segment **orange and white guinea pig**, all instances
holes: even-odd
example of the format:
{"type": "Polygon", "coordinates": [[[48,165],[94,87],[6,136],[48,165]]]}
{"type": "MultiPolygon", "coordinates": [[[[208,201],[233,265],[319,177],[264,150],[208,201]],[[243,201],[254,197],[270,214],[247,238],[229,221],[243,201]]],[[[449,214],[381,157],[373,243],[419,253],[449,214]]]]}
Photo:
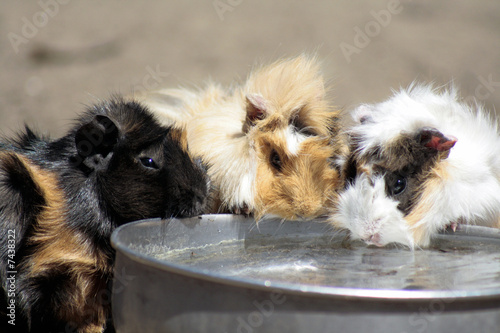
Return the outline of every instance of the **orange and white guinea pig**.
{"type": "Polygon", "coordinates": [[[479,105],[471,106],[460,102],[455,88],[440,92],[430,86],[412,85],[409,89],[400,91],[386,101],[375,105],[362,105],[354,113],[354,118],[357,123],[350,132],[352,144],[352,154],[346,164],[349,185],[339,198],[337,209],[330,219],[334,226],[349,229],[354,239],[360,239],[369,244],[383,246],[389,243],[403,244],[411,248],[428,246],[433,235],[450,225],[454,231],[458,223],[476,224],[486,226],[499,227],[500,209],[500,139],[497,125],[479,105]]]}
{"type": "Polygon", "coordinates": [[[231,212],[253,213],[256,219],[269,216],[291,219],[310,219],[326,214],[329,202],[334,201],[338,192],[343,186],[341,174],[342,165],[348,153],[346,141],[340,129],[339,111],[334,109],[325,98],[325,85],[316,60],[312,57],[300,56],[294,58],[277,61],[269,65],[261,67],[250,73],[245,83],[226,89],[214,83],[210,83],[202,90],[171,89],[149,92],[142,96],[136,96],[150,107],[164,123],[186,129],[189,149],[192,155],[200,157],[207,166],[217,203],[206,213],[231,212]]]}

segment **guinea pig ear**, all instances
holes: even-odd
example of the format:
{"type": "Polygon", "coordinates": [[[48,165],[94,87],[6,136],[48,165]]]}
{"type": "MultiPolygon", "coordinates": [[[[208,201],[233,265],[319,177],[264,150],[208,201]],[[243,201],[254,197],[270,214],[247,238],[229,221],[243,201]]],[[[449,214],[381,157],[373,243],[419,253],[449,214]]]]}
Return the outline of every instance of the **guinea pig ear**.
{"type": "Polygon", "coordinates": [[[374,110],[372,106],[371,105],[363,104],[354,110],[353,114],[353,118],[356,123],[361,124],[366,123],[364,122],[369,122],[373,121],[372,114],[374,110]]]}
{"type": "Polygon", "coordinates": [[[419,131],[418,135],[418,139],[422,145],[428,148],[434,149],[439,152],[445,152],[450,150],[454,146],[458,139],[450,135],[445,135],[435,128],[425,127],[419,131]]]}
{"type": "Polygon", "coordinates": [[[119,134],[119,129],[109,117],[102,115],[97,115],[88,123],[84,124],[76,131],[75,140],[76,148],[79,156],[84,159],[92,156],[99,155],[105,158],[113,149],[118,140],[119,134]]]}
{"type": "Polygon", "coordinates": [[[268,111],[268,106],[266,101],[262,95],[253,93],[246,95],[246,123],[251,126],[255,125],[256,121],[266,118],[268,111]]]}

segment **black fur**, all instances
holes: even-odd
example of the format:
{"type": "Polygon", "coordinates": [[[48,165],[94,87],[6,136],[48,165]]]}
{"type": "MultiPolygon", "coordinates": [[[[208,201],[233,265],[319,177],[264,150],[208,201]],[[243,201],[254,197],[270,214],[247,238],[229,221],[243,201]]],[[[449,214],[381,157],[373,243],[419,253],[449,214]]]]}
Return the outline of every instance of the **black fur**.
{"type": "MultiPolygon", "coordinates": [[[[80,118],[77,124],[66,136],[54,141],[36,135],[28,128],[17,139],[0,143],[0,249],[1,261],[0,280],[2,287],[0,328],[2,332],[96,332],[105,327],[102,314],[109,318],[109,301],[98,299],[99,293],[109,287],[112,277],[113,250],[110,245],[110,235],[117,226],[135,220],[154,217],[191,216],[201,213],[206,201],[207,187],[206,174],[202,166],[192,160],[183,147],[180,130],[160,126],[149,112],[140,104],[116,98],[89,108],[80,118]],[[7,306],[11,299],[16,299],[15,326],[10,325],[7,306]],[[83,304],[74,304],[80,289],[84,290],[87,297],[83,304]],[[9,279],[15,276],[15,298],[9,296],[9,279]],[[75,244],[68,250],[72,257],[63,250],[69,244],[75,244]],[[84,288],[82,281],[91,285],[84,288]]],[[[112,331],[112,326],[108,325],[107,331],[112,331]]]]}
{"type": "Polygon", "coordinates": [[[427,144],[433,139],[437,139],[442,143],[448,140],[441,132],[433,128],[424,127],[413,133],[402,132],[397,139],[392,141],[384,147],[378,146],[374,147],[362,157],[359,156],[359,146],[360,138],[355,135],[350,136],[351,152],[344,170],[344,175],[346,179],[346,184],[354,183],[359,172],[358,168],[368,164],[372,164],[372,170],[375,174],[384,175],[386,186],[386,194],[399,202],[398,208],[405,216],[411,212],[415,203],[419,201],[421,187],[426,175],[439,160],[447,157],[449,153],[449,148],[440,150],[427,144]],[[399,187],[399,191],[393,191],[399,187]]]}

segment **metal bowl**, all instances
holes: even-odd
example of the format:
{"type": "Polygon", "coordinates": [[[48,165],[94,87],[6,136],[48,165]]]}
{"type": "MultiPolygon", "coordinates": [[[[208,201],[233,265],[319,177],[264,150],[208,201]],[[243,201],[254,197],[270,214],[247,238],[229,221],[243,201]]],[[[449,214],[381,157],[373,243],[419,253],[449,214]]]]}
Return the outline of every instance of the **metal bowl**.
{"type": "Polygon", "coordinates": [[[346,233],[333,230],[324,221],[302,222],[271,220],[256,223],[253,219],[232,215],[207,215],[188,219],[154,220],[141,221],[121,226],[113,234],[112,243],[116,251],[115,275],[112,294],[113,318],[117,332],[209,332],[247,333],[252,332],[398,332],[500,332],[500,230],[481,227],[462,226],[455,232],[439,234],[428,249],[411,251],[397,246],[378,248],[347,240],[346,233]]]}

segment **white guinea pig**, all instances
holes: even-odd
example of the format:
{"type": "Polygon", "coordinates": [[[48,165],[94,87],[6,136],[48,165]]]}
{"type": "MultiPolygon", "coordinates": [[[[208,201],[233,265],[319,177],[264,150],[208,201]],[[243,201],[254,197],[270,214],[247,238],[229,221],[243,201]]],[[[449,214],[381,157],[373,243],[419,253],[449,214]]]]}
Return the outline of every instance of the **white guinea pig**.
{"type": "Polygon", "coordinates": [[[499,227],[500,209],[500,140],[497,125],[479,106],[472,107],[459,101],[456,89],[439,92],[430,86],[412,85],[409,89],[398,92],[387,101],[373,105],[362,105],[353,113],[356,123],[350,131],[352,150],[346,169],[348,186],[340,196],[337,207],[330,219],[333,226],[350,229],[353,238],[381,247],[392,242],[406,245],[411,248],[428,246],[433,235],[447,226],[454,228],[460,223],[499,227]]]}
{"type": "Polygon", "coordinates": [[[206,213],[216,213],[225,211],[251,213],[258,219],[264,216],[272,216],[289,219],[312,218],[326,214],[329,202],[343,186],[340,171],[348,151],[339,123],[339,113],[325,99],[325,85],[316,59],[304,56],[281,60],[251,72],[245,83],[226,89],[211,82],[203,89],[195,91],[187,89],[167,89],[148,93],[138,98],[148,105],[164,123],[186,129],[189,150],[191,154],[202,159],[208,168],[216,204],[206,213]]]}

